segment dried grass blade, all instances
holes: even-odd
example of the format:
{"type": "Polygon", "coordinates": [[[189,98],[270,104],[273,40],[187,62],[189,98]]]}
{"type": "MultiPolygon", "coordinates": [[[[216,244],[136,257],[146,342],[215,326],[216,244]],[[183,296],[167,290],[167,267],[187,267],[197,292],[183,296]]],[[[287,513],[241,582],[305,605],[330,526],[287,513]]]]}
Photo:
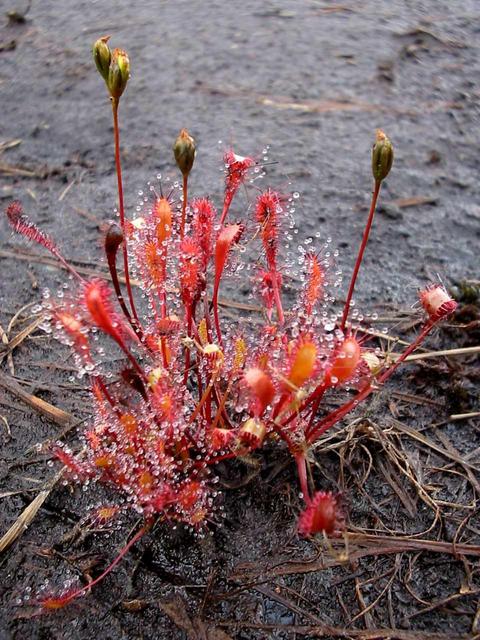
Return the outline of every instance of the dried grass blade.
{"type": "MultiPolygon", "coordinates": [[[[445,357],[469,355],[480,353],[480,346],[474,346],[472,347],[468,347],[444,350],[433,351],[429,352],[412,354],[405,358],[405,362],[440,357],[445,357]]],[[[401,355],[397,353],[390,353],[389,356],[392,360],[396,360],[401,355]]]]}
{"type": "Polygon", "coordinates": [[[0,554],[8,548],[22,535],[31,523],[53,488],[62,475],[63,473],[63,468],[53,479],[49,487],[39,493],[36,497],[22,512],[14,523],[0,539],[0,554]]]}
{"type": "Polygon", "coordinates": [[[0,386],[4,388],[40,413],[44,415],[60,426],[65,427],[74,422],[74,416],[71,414],[25,391],[17,382],[0,372],[0,386]]]}
{"type": "Polygon", "coordinates": [[[399,430],[425,445],[441,455],[452,460],[460,465],[468,467],[478,473],[478,467],[467,462],[460,456],[437,445],[431,440],[421,433],[397,420],[393,418],[389,418],[389,421],[393,423],[399,430]]]}
{"type": "Polygon", "coordinates": [[[19,332],[16,336],[9,341],[6,346],[9,352],[11,351],[25,340],[31,333],[37,329],[44,319],[43,314],[35,319],[32,323],[19,332]]]}

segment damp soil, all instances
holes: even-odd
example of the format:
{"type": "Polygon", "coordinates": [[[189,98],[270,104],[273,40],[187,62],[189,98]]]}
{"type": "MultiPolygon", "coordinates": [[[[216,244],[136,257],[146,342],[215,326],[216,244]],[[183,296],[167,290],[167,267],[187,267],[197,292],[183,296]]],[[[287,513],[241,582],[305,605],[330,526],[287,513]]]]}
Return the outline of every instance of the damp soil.
{"type": "MultiPolygon", "coordinates": [[[[295,207],[299,243],[318,233],[341,251],[337,262],[347,274],[351,268],[370,197],[369,149],[376,126],[386,130],[396,146],[395,166],[385,185],[357,296],[358,306],[383,318],[375,328],[392,327],[408,340],[416,329],[410,307],[418,286],[439,274],[463,299],[458,316],[429,340],[428,349],[479,345],[478,262],[480,235],[478,42],[480,10],[477,1],[273,1],[236,3],[191,1],[110,2],[33,0],[25,15],[26,1],[2,0],[0,22],[0,205],[16,197],[76,264],[96,272],[104,270],[99,237],[116,204],[110,111],[102,83],[92,66],[89,49],[94,38],[111,32],[113,44],[129,50],[133,75],[121,105],[122,147],[128,210],[135,210],[139,190],[159,173],[176,179],[169,148],[180,127],[187,126],[197,139],[199,149],[191,191],[222,199],[221,152],[231,144],[239,154],[270,157],[263,183],[301,194],[295,207]]],[[[345,493],[350,543],[299,540],[294,526],[301,505],[293,466],[283,450],[273,445],[253,461],[218,468],[224,518],[216,517],[203,538],[162,524],[140,541],[106,580],[85,597],[65,609],[37,617],[31,603],[39,586],[48,581],[53,591],[70,579],[96,577],[123,545],[136,520],[130,517],[109,531],[73,536],[89,508],[109,502],[108,490],[57,484],[27,529],[0,557],[0,639],[178,639],[349,638],[450,639],[479,637],[479,419],[452,420],[449,416],[479,410],[479,360],[472,356],[433,359],[409,365],[383,391],[332,431],[314,452],[316,486],[345,493]]],[[[77,447],[76,433],[41,414],[0,385],[0,535],[57,473],[35,444],[60,438],[77,447]]],[[[89,399],[84,383],[74,377],[73,361],[67,349],[37,329],[13,351],[11,359],[1,352],[0,378],[72,414],[75,421],[89,419],[89,399]]],[[[0,222],[0,324],[6,331],[14,315],[27,304],[39,301],[45,286],[56,292],[65,283],[65,274],[44,260],[38,249],[11,238],[5,222],[0,222]]],[[[13,337],[29,323],[25,309],[9,335],[13,337]]],[[[236,200],[235,216],[247,209],[248,191],[236,200]]]]}

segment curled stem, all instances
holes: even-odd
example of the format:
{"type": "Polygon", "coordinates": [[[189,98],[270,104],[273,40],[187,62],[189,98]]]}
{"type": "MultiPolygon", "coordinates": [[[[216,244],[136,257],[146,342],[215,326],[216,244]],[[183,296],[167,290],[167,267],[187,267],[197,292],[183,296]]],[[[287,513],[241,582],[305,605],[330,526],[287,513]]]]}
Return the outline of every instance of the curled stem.
{"type": "Polygon", "coordinates": [[[138,322],[134,321],[127,307],[121,291],[116,264],[116,259],[117,251],[116,249],[112,251],[106,251],[108,265],[117,300],[121,308],[124,315],[128,321],[138,338],[142,340],[143,336],[143,332],[138,322]]]}
{"type": "Polygon", "coordinates": [[[127,292],[133,317],[140,327],[140,324],[134,301],[130,280],[128,260],[127,239],[124,204],[123,186],[120,153],[120,141],[118,115],[119,98],[112,98],[112,107],[114,130],[115,160],[117,179],[118,194],[119,200],[119,211],[121,228],[124,235],[123,248],[123,259],[125,276],[127,292]]]}

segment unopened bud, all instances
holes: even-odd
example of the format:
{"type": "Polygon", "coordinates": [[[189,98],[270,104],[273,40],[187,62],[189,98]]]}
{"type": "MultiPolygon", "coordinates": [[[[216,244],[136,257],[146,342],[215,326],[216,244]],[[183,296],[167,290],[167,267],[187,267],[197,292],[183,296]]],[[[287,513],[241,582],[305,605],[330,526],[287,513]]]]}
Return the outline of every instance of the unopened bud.
{"type": "Polygon", "coordinates": [[[393,147],[389,139],[382,130],[377,129],[375,142],[372,153],[372,166],[373,176],[376,182],[379,183],[386,178],[392,166],[394,157],[393,147]]]}
{"type": "Polygon", "coordinates": [[[125,90],[130,74],[130,65],[128,56],[126,52],[120,49],[114,49],[111,59],[107,81],[107,86],[112,97],[113,98],[118,100],[125,90]]]}
{"type": "Polygon", "coordinates": [[[184,176],[188,176],[193,166],[194,160],[195,158],[196,146],[194,138],[190,136],[186,129],[182,129],[173,146],[173,151],[177,165],[184,176]]]}
{"type": "Polygon", "coordinates": [[[97,68],[100,74],[101,74],[105,81],[107,81],[108,77],[111,58],[111,53],[108,43],[110,36],[104,36],[95,42],[92,48],[93,57],[97,68]]]}

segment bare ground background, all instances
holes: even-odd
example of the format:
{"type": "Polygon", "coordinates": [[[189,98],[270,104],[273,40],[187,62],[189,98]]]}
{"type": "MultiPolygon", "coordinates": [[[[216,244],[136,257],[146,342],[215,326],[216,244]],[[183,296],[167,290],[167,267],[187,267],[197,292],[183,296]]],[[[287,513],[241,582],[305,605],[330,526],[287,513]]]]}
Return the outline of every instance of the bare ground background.
{"type": "MultiPolygon", "coordinates": [[[[382,126],[394,142],[397,160],[385,188],[357,294],[360,305],[399,325],[407,340],[413,335],[411,305],[417,287],[438,273],[450,285],[464,281],[460,314],[428,343],[432,349],[479,345],[478,260],[480,234],[478,40],[480,11],[477,1],[254,1],[83,2],[34,0],[24,20],[21,0],[3,0],[0,33],[0,205],[19,197],[33,218],[59,241],[66,255],[86,269],[101,271],[99,239],[103,221],[111,217],[116,200],[110,112],[103,85],[90,59],[90,45],[97,36],[111,32],[113,45],[129,50],[133,75],[121,106],[122,137],[127,207],[134,208],[138,189],[159,172],[174,175],[170,147],[180,127],[187,126],[198,140],[199,152],[191,184],[193,193],[222,197],[221,152],[231,142],[240,154],[258,155],[270,144],[268,183],[301,192],[296,217],[303,239],[318,231],[340,249],[339,265],[349,271],[364,222],[370,187],[369,153],[375,127],[382,126]]],[[[316,453],[318,486],[345,491],[348,499],[351,539],[347,564],[315,542],[299,541],[294,530],[299,503],[294,471],[279,450],[269,452],[260,468],[230,467],[218,470],[225,489],[225,523],[202,540],[162,527],[143,540],[103,584],[73,606],[48,616],[32,617],[29,608],[17,604],[46,579],[60,586],[67,577],[97,575],[124,542],[132,520],[113,532],[72,539],[68,536],[90,506],[108,500],[108,492],[56,486],[27,530],[0,558],[0,638],[174,638],[241,639],[317,637],[427,639],[480,638],[479,587],[479,419],[454,420],[448,416],[478,410],[479,360],[469,356],[431,359],[409,367],[376,398],[327,437],[316,453]]],[[[88,395],[76,379],[71,380],[73,363],[66,349],[37,330],[16,347],[0,352],[0,535],[56,474],[34,444],[58,437],[72,422],[88,418],[88,395]],[[51,421],[22,401],[15,386],[70,413],[51,421]]],[[[22,306],[39,300],[42,288],[59,289],[66,275],[46,262],[38,249],[11,238],[5,222],[0,222],[0,322],[8,343],[33,321],[26,308],[8,331],[9,324],[22,306]]],[[[75,445],[73,428],[64,437],[75,445]]],[[[241,193],[236,210],[247,202],[241,193]]]]}

